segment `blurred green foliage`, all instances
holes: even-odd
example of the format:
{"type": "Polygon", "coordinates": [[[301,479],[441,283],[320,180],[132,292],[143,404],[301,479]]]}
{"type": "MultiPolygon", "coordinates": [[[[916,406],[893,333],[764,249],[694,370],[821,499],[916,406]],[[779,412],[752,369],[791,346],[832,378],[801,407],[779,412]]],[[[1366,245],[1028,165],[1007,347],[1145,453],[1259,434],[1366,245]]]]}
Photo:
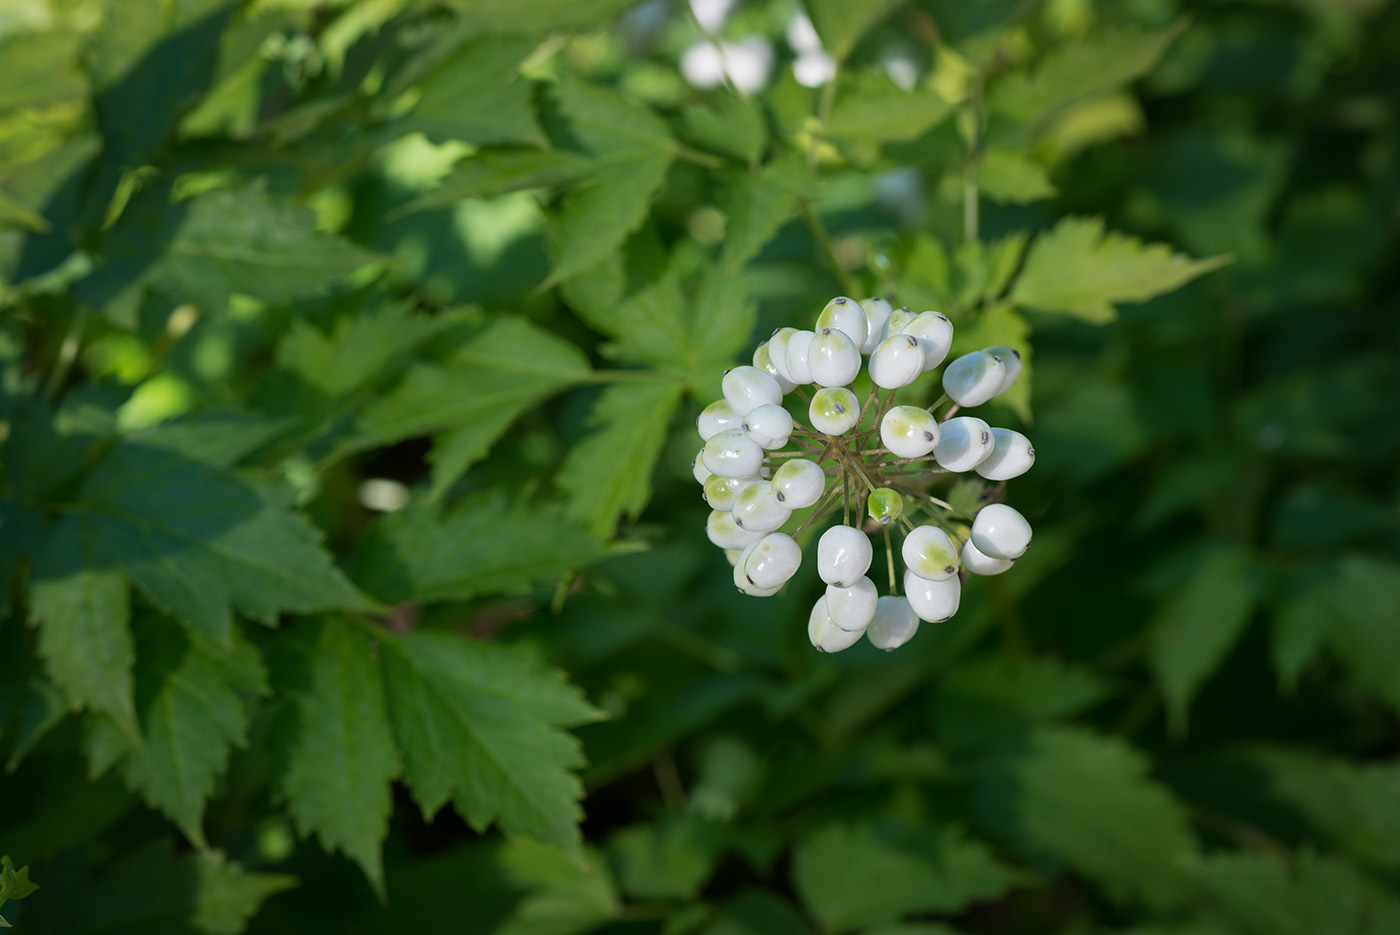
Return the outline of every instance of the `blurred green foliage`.
{"type": "Polygon", "coordinates": [[[4,890],[7,917],[24,931],[662,933],[1370,935],[1400,931],[1400,458],[1396,246],[1399,8],[1382,0],[806,1],[687,4],[648,0],[12,0],[0,9],[0,841],[4,890]],[[818,585],[806,574],[765,601],[734,594],[690,475],[693,415],[772,327],[805,324],[837,292],[948,312],[960,351],[1006,342],[1024,349],[1026,374],[988,413],[1033,437],[1040,463],[1009,490],[1038,533],[1013,573],[969,584],[960,613],[888,656],[863,643],[836,657],[814,653],[803,630],[818,585]],[[793,26],[806,12],[827,60],[793,26]]]}

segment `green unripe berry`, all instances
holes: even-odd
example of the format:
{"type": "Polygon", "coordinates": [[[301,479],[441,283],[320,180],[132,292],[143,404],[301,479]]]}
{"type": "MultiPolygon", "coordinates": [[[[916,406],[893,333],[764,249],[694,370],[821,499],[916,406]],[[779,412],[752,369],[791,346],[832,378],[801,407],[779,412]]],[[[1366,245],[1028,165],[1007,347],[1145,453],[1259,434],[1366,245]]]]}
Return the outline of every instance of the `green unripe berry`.
{"type": "Polygon", "coordinates": [[[902,495],[890,487],[881,487],[872,491],[867,498],[867,508],[869,516],[882,525],[888,526],[902,515],[904,503],[902,495]]]}

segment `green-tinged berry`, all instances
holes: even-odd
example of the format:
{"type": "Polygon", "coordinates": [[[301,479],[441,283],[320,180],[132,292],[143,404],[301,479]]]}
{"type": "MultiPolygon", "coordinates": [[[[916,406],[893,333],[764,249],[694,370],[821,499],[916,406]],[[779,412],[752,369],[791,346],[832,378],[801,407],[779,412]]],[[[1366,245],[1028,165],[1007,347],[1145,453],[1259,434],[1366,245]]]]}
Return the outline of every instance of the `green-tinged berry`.
{"type": "Polygon", "coordinates": [[[867,498],[867,511],[870,518],[881,525],[888,526],[903,514],[904,503],[902,495],[897,491],[889,487],[881,487],[872,491],[867,498]]]}
{"type": "Polygon", "coordinates": [[[881,420],[880,433],[882,444],[898,458],[921,458],[930,454],[938,443],[940,436],[940,427],[935,417],[924,408],[904,405],[891,408],[881,420]]]}
{"type": "Polygon", "coordinates": [[[826,490],[826,476],[819,464],[811,460],[798,458],[787,460],[775,471],[772,480],[772,487],[779,502],[790,509],[799,509],[815,505],[826,490]]]}
{"type": "Polygon", "coordinates": [[[845,387],[826,387],[814,393],[809,406],[809,420],[813,428],[827,435],[840,436],[850,431],[858,423],[860,416],[860,404],[854,393],[845,387]]]}
{"type": "Polygon", "coordinates": [[[901,549],[901,556],[908,571],[925,580],[940,581],[956,576],[959,568],[958,548],[946,531],[931,525],[922,525],[917,527],[906,536],[901,549]]]}

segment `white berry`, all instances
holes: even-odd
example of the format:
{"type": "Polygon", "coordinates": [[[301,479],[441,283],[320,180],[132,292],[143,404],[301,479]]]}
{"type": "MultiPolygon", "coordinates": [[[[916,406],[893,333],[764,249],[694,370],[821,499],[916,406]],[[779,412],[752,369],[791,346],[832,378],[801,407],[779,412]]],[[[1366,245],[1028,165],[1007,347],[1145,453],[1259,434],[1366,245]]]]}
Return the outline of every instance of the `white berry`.
{"type": "Polygon", "coordinates": [[[999,358],[1005,368],[1006,373],[1001,386],[998,390],[998,395],[1003,393],[1013,385],[1023,370],[1023,362],[1020,352],[1011,346],[1000,345],[986,348],[985,352],[999,358]]]}
{"type": "Polygon", "coordinates": [[[756,476],[745,478],[733,478],[711,475],[704,483],[704,497],[709,506],[715,510],[725,511],[732,510],[739,494],[744,488],[762,481],[756,476]]]}
{"type": "Polygon", "coordinates": [[[726,371],[722,380],[722,388],[724,396],[736,413],[742,416],[761,405],[780,403],[783,395],[775,377],[753,366],[739,366],[726,371]]]}
{"type": "Polygon", "coordinates": [[[727,400],[722,399],[711,403],[697,416],[696,426],[701,438],[706,441],[721,431],[740,427],[742,420],[727,400]]]}
{"type": "Polygon", "coordinates": [[[763,342],[756,348],[752,360],[753,366],[767,373],[777,381],[781,394],[785,396],[795,388],[796,384],[787,380],[777,368],[772,360],[768,342],[763,342]]]}
{"type": "Polygon", "coordinates": [[[934,450],[934,455],[938,464],[949,471],[964,472],[973,469],[990,455],[993,447],[993,439],[990,427],[983,419],[970,416],[960,416],[944,421],[940,426],[940,439],[934,450]]]}
{"type": "Polygon", "coordinates": [[[863,631],[846,631],[837,626],[831,618],[827,609],[827,598],[823,596],[817,600],[809,617],[808,634],[811,644],[820,651],[828,653],[843,651],[858,641],[863,631]]]}
{"type": "Polygon", "coordinates": [[[866,631],[866,638],[878,648],[887,651],[898,648],[906,643],[916,634],[919,624],[919,619],[913,610],[907,598],[898,596],[885,596],[879,598],[874,615],[866,631]]]}
{"type": "Polygon", "coordinates": [[[809,345],[808,363],[813,382],[821,386],[846,386],[859,374],[862,361],[858,346],[842,329],[822,328],[809,345]]]}
{"type": "Polygon", "coordinates": [[[944,580],[956,576],[959,566],[958,549],[952,539],[943,529],[930,525],[921,525],[912,530],[906,537],[901,548],[901,556],[908,571],[923,579],[933,581],[944,580]]]}
{"type": "Polygon", "coordinates": [[[895,406],[889,410],[881,420],[880,433],[882,444],[899,458],[921,458],[933,451],[939,440],[940,429],[935,417],[924,408],[911,406],[895,406]]]}
{"type": "Polygon", "coordinates": [[[790,509],[798,509],[814,505],[826,490],[826,476],[818,463],[807,459],[796,458],[785,461],[774,473],[771,484],[778,501],[790,509]]]}
{"type": "Polygon", "coordinates": [[[923,368],[926,373],[940,365],[946,357],[952,343],[953,335],[953,325],[944,313],[933,311],[926,311],[914,317],[901,327],[902,332],[917,337],[923,349],[925,357],[923,368]]]}
{"type": "Polygon", "coordinates": [[[1006,375],[1006,368],[999,358],[984,351],[975,351],[955,359],[945,368],[942,379],[943,391],[960,406],[971,407],[980,405],[990,400],[999,392],[1006,375]]]}
{"type": "Polygon", "coordinates": [[[707,536],[713,544],[723,549],[741,549],[762,538],[764,532],[743,529],[736,525],[731,512],[712,511],[707,520],[707,536]]]}
{"type": "Polygon", "coordinates": [[[728,477],[748,477],[759,473],[763,460],[763,450],[738,427],[717,433],[706,442],[702,455],[705,465],[712,473],[728,477]]]}
{"type": "Polygon", "coordinates": [[[782,503],[778,501],[770,484],[755,484],[740,491],[732,511],[736,524],[746,530],[768,532],[776,529],[785,524],[792,512],[782,503]]]}
{"type": "Polygon", "coordinates": [[[970,539],[964,545],[961,551],[961,561],[963,569],[972,574],[983,576],[992,576],[1000,574],[1012,567],[1014,560],[994,558],[980,551],[970,539]]]}
{"type": "Polygon", "coordinates": [[[975,469],[978,474],[987,479],[995,481],[1002,481],[1011,479],[1025,473],[1034,463],[1035,451],[1029,439],[1020,432],[1004,428],[992,428],[993,450],[984,461],[977,465],[975,469]]]}
{"type": "MultiPolygon", "coordinates": [[[[859,353],[860,348],[866,340],[868,329],[867,317],[862,305],[843,295],[830,300],[817,317],[815,327],[819,334],[824,329],[832,329],[839,330],[847,336],[859,353]]],[[[843,383],[850,381],[839,381],[843,383]]]]}
{"type": "Polygon", "coordinates": [[[896,335],[905,333],[903,329],[917,316],[907,305],[891,312],[887,319],[882,332],[881,341],[896,335]]]}
{"type": "Polygon", "coordinates": [[[787,343],[791,336],[797,333],[797,329],[789,327],[782,327],[774,331],[767,343],[770,363],[777,372],[778,377],[795,387],[797,383],[786,369],[786,349],[787,343]]]}
{"type": "Polygon", "coordinates": [[[868,536],[858,528],[844,525],[835,525],[825,531],[818,542],[817,563],[818,575],[826,584],[844,588],[865,574],[869,568],[873,557],[873,550],[868,536]]]}
{"type": "Polygon", "coordinates": [[[810,346],[816,335],[814,331],[800,330],[789,336],[786,346],[785,357],[787,375],[797,385],[813,383],[808,357],[810,346]]]}
{"type": "Polygon", "coordinates": [[[763,587],[753,582],[749,577],[746,570],[748,561],[759,543],[755,542],[744,548],[739,555],[734,563],[732,573],[732,581],[739,592],[749,596],[762,597],[774,596],[781,588],[781,584],[771,587],[763,587]]]}
{"type": "Polygon", "coordinates": [[[828,614],[837,626],[845,630],[864,631],[874,615],[878,598],[878,589],[869,577],[858,577],[849,587],[839,587],[835,585],[828,585],[826,592],[828,614]]]}
{"type": "Polygon", "coordinates": [[[909,385],[923,372],[925,359],[923,350],[917,338],[911,335],[897,334],[883,340],[869,357],[868,370],[872,381],[877,386],[888,389],[898,389],[909,385]]]}
{"type": "Polygon", "coordinates": [[[764,588],[781,587],[794,575],[800,566],[802,557],[801,549],[793,538],[783,533],[770,533],[752,546],[744,563],[745,574],[750,582],[757,587],[764,588]]]}
{"type": "Polygon", "coordinates": [[[1030,545],[1032,533],[1030,525],[1020,512],[1003,503],[994,503],[983,507],[974,519],[971,531],[971,540],[979,551],[992,558],[1014,560],[1022,556],[1030,545]]]}
{"type": "Polygon", "coordinates": [[[851,430],[860,419],[860,408],[858,400],[852,391],[844,387],[824,387],[814,393],[809,406],[809,420],[813,428],[822,433],[835,436],[842,435],[851,430]]]}
{"type": "Polygon", "coordinates": [[[703,456],[704,448],[703,445],[701,449],[691,461],[692,474],[697,482],[703,485],[708,478],[714,474],[705,466],[703,456]]]}
{"type": "Polygon", "coordinates": [[[865,314],[867,325],[867,333],[864,341],[860,347],[861,353],[867,355],[873,352],[884,337],[884,327],[893,310],[889,302],[880,297],[869,297],[860,303],[865,314]]]}
{"type": "Polygon", "coordinates": [[[747,436],[762,448],[768,450],[780,449],[787,444],[794,427],[793,419],[786,409],[776,404],[765,404],[754,409],[742,417],[741,428],[747,436]]]}
{"type": "Polygon", "coordinates": [[[904,576],[904,589],[909,604],[916,615],[922,620],[933,623],[944,621],[952,617],[958,609],[960,602],[961,583],[959,577],[955,576],[939,581],[926,580],[907,570],[904,576]]]}

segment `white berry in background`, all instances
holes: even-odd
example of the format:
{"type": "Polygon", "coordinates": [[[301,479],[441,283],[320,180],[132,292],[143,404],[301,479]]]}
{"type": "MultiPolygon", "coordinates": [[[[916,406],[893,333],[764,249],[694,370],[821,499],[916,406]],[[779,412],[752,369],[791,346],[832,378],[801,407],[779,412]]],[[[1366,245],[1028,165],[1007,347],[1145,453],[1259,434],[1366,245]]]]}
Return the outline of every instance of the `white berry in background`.
{"type": "Polygon", "coordinates": [[[734,410],[727,400],[722,399],[711,403],[697,416],[696,426],[701,438],[706,441],[721,431],[741,427],[742,418],[734,410]]]}
{"type": "Polygon", "coordinates": [[[722,380],[723,395],[735,412],[742,416],[760,405],[780,403],[783,395],[776,379],[769,374],[753,366],[739,366],[726,371],[722,380]]]}
{"type": "Polygon", "coordinates": [[[813,394],[809,407],[809,420],[813,428],[822,433],[835,436],[843,435],[855,427],[860,417],[860,405],[856,396],[847,387],[825,387],[813,394]]]}
{"type": "Polygon", "coordinates": [[[860,373],[862,358],[857,345],[844,331],[832,328],[822,328],[813,339],[808,350],[808,363],[813,382],[821,386],[846,386],[860,373]]]}
{"type": "Polygon", "coordinates": [[[781,589],[782,585],[770,587],[761,587],[750,580],[746,570],[748,560],[758,543],[752,543],[743,549],[733,565],[732,580],[736,588],[739,592],[748,596],[759,597],[767,597],[775,595],[781,589]]]}
{"type": "MultiPolygon", "coordinates": [[[[858,352],[866,339],[868,331],[867,317],[860,303],[847,297],[840,296],[830,300],[816,318],[815,328],[819,334],[824,329],[840,330],[848,337],[858,352]]],[[[850,381],[839,381],[843,383],[850,381]]]]}
{"type": "Polygon", "coordinates": [[[924,351],[918,339],[911,335],[898,334],[887,338],[879,344],[869,358],[868,371],[872,382],[877,386],[887,389],[897,389],[910,385],[924,370],[924,351]]]}
{"type": "Polygon", "coordinates": [[[916,615],[922,620],[933,623],[942,622],[954,616],[960,604],[961,582],[957,576],[938,581],[926,580],[907,570],[904,576],[904,589],[907,600],[916,615]]]}
{"type": "Polygon", "coordinates": [[[1020,432],[1004,428],[992,428],[993,449],[990,455],[974,469],[984,478],[995,481],[1005,481],[1024,474],[1034,463],[1035,451],[1029,439],[1020,432]]]}
{"type": "Polygon", "coordinates": [[[877,648],[888,651],[898,648],[910,640],[918,631],[919,619],[906,598],[899,596],[884,596],[879,598],[874,614],[866,630],[866,637],[877,648]]]}
{"type": "Polygon", "coordinates": [[[759,345],[754,354],[752,361],[754,366],[774,377],[778,384],[782,395],[785,396],[797,386],[785,378],[772,361],[768,343],[765,342],[759,345]]]}
{"type": "Polygon", "coordinates": [[[705,465],[712,473],[727,477],[748,477],[758,474],[763,462],[763,450],[738,427],[717,433],[706,442],[702,455],[705,465]]]}
{"type": "Polygon", "coordinates": [[[786,345],[785,356],[787,375],[797,385],[813,383],[808,356],[810,346],[816,335],[814,331],[800,330],[789,337],[786,345]]]}
{"type": "Polygon", "coordinates": [[[798,385],[786,368],[786,349],[787,343],[791,336],[797,333],[797,329],[789,327],[783,327],[775,330],[767,342],[769,361],[777,372],[778,377],[794,386],[798,385]]]}
{"type": "Polygon", "coordinates": [[[724,552],[726,559],[731,566],[735,566],[739,558],[745,550],[743,549],[734,548],[732,549],[725,549],[724,552]]]}
{"type": "Polygon", "coordinates": [[[1011,387],[1022,372],[1023,362],[1020,351],[1010,346],[1003,345],[984,348],[985,352],[999,358],[1006,370],[1006,374],[998,391],[998,395],[1011,387]]]}
{"type": "Polygon", "coordinates": [[[946,357],[952,343],[954,329],[952,323],[942,312],[926,311],[915,316],[901,327],[902,333],[910,334],[918,339],[924,351],[925,358],[923,368],[925,372],[932,370],[941,364],[946,357]]]}
{"type": "Polygon", "coordinates": [[[736,525],[731,511],[712,511],[707,520],[706,528],[708,537],[713,544],[723,549],[742,549],[762,538],[764,532],[743,529],[736,525]]]}
{"type": "Polygon", "coordinates": [[[702,447],[701,451],[692,459],[691,464],[692,472],[694,477],[697,482],[703,485],[706,481],[713,473],[704,465],[703,454],[704,448],[702,447]]]}
{"type": "Polygon", "coordinates": [[[745,488],[739,493],[732,511],[735,523],[743,529],[765,532],[775,530],[781,526],[790,518],[791,510],[777,500],[771,485],[759,483],[745,488]]]}
{"type": "Polygon", "coordinates": [[[1020,512],[1003,503],[994,503],[983,507],[974,518],[970,536],[977,549],[989,557],[1014,560],[1022,556],[1030,545],[1032,534],[1031,526],[1020,512]]]}
{"type": "Polygon", "coordinates": [[[940,439],[933,452],[937,463],[947,470],[960,473],[972,470],[990,455],[993,449],[993,438],[990,426],[982,419],[970,416],[958,416],[940,424],[940,439]]]}
{"type": "Polygon", "coordinates": [[[903,329],[919,315],[906,306],[892,311],[888,317],[882,330],[881,341],[896,335],[905,333],[903,329]]]}
{"type": "Polygon", "coordinates": [[[864,631],[874,615],[878,598],[878,591],[873,581],[868,577],[858,577],[849,587],[838,587],[834,585],[828,585],[825,595],[827,602],[827,611],[833,622],[842,629],[850,631],[864,631]]]}
{"type": "Polygon", "coordinates": [[[768,450],[780,449],[787,444],[794,427],[792,416],[779,404],[765,404],[752,410],[743,417],[740,427],[746,435],[762,448],[768,450]]]}
{"type": "Polygon", "coordinates": [[[880,433],[882,445],[899,458],[923,458],[933,451],[940,438],[940,427],[934,416],[925,409],[913,406],[895,406],[889,410],[881,420],[880,433]]]}
{"type": "Polygon", "coordinates": [[[837,626],[829,615],[827,608],[827,598],[823,596],[817,600],[809,617],[808,634],[811,644],[820,651],[825,653],[838,652],[848,648],[860,639],[863,634],[861,630],[847,631],[837,626]]]}
{"type": "Polygon", "coordinates": [[[819,464],[808,459],[791,459],[784,462],[775,472],[770,483],[778,500],[790,509],[799,509],[811,506],[818,502],[826,488],[826,476],[819,464]]]}
{"type": "Polygon", "coordinates": [[[964,545],[961,551],[962,567],[971,574],[981,576],[992,576],[1000,574],[1011,568],[1014,564],[1014,560],[995,558],[991,557],[980,551],[970,539],[964,545]]]}
{"type": "Polygon", "coordinates": [[[844,587],[865,575],[870,566],[873,556],[873,550],[868,536],[858,528],[844,525],[835,525],[826,530],[818,541],[817,568],[819,578],[829,585],[844,587]]]}
{"type": "Polygon", "coordinates": [[[865,314],[867,325],[867,333],[864,341],[860,347],[861,353],[867,355],[873,352],[885,336],[884,331],[886,322],[894,310],[888,301],[880,297],[871,296],[860,303],[865,314]]]}
{"type": "Polygon", "coordinates": [[[975,351],[955,359],[945,368],[942,379],[943,391],[960,406],[973,407],[987,402],[999,393],[1006,376],[1006,368],[998,357],[983,351],[975,351]]]}
{"type": "Polygon", "coordinates": [[[762,483],[761,479],[755,476],[747,478],[730,478],[712,474],[704,483],[704,499],[713,510],[727,511],[733,509],[739,494],[743,489],[756,483],[762,483]]]}
{"type": "Polygon", "coordinates": [[[792,537],[782,533],[771,533],[749,547],[747,556],[743,563],[745,574],[753,585],[760,588],[780,588],[796,573],[801,563],[801,549],[792,537]]]}
{"type": "Polygon", "coordinates": [[[945,580],[956,576],[959,568],[959,556],[957,546],[945,531],[932,525],[920,525],[907,535],[901,548],[901,556],[905,564],[907,571],[925,580],[934,581],[945,580]]]}

